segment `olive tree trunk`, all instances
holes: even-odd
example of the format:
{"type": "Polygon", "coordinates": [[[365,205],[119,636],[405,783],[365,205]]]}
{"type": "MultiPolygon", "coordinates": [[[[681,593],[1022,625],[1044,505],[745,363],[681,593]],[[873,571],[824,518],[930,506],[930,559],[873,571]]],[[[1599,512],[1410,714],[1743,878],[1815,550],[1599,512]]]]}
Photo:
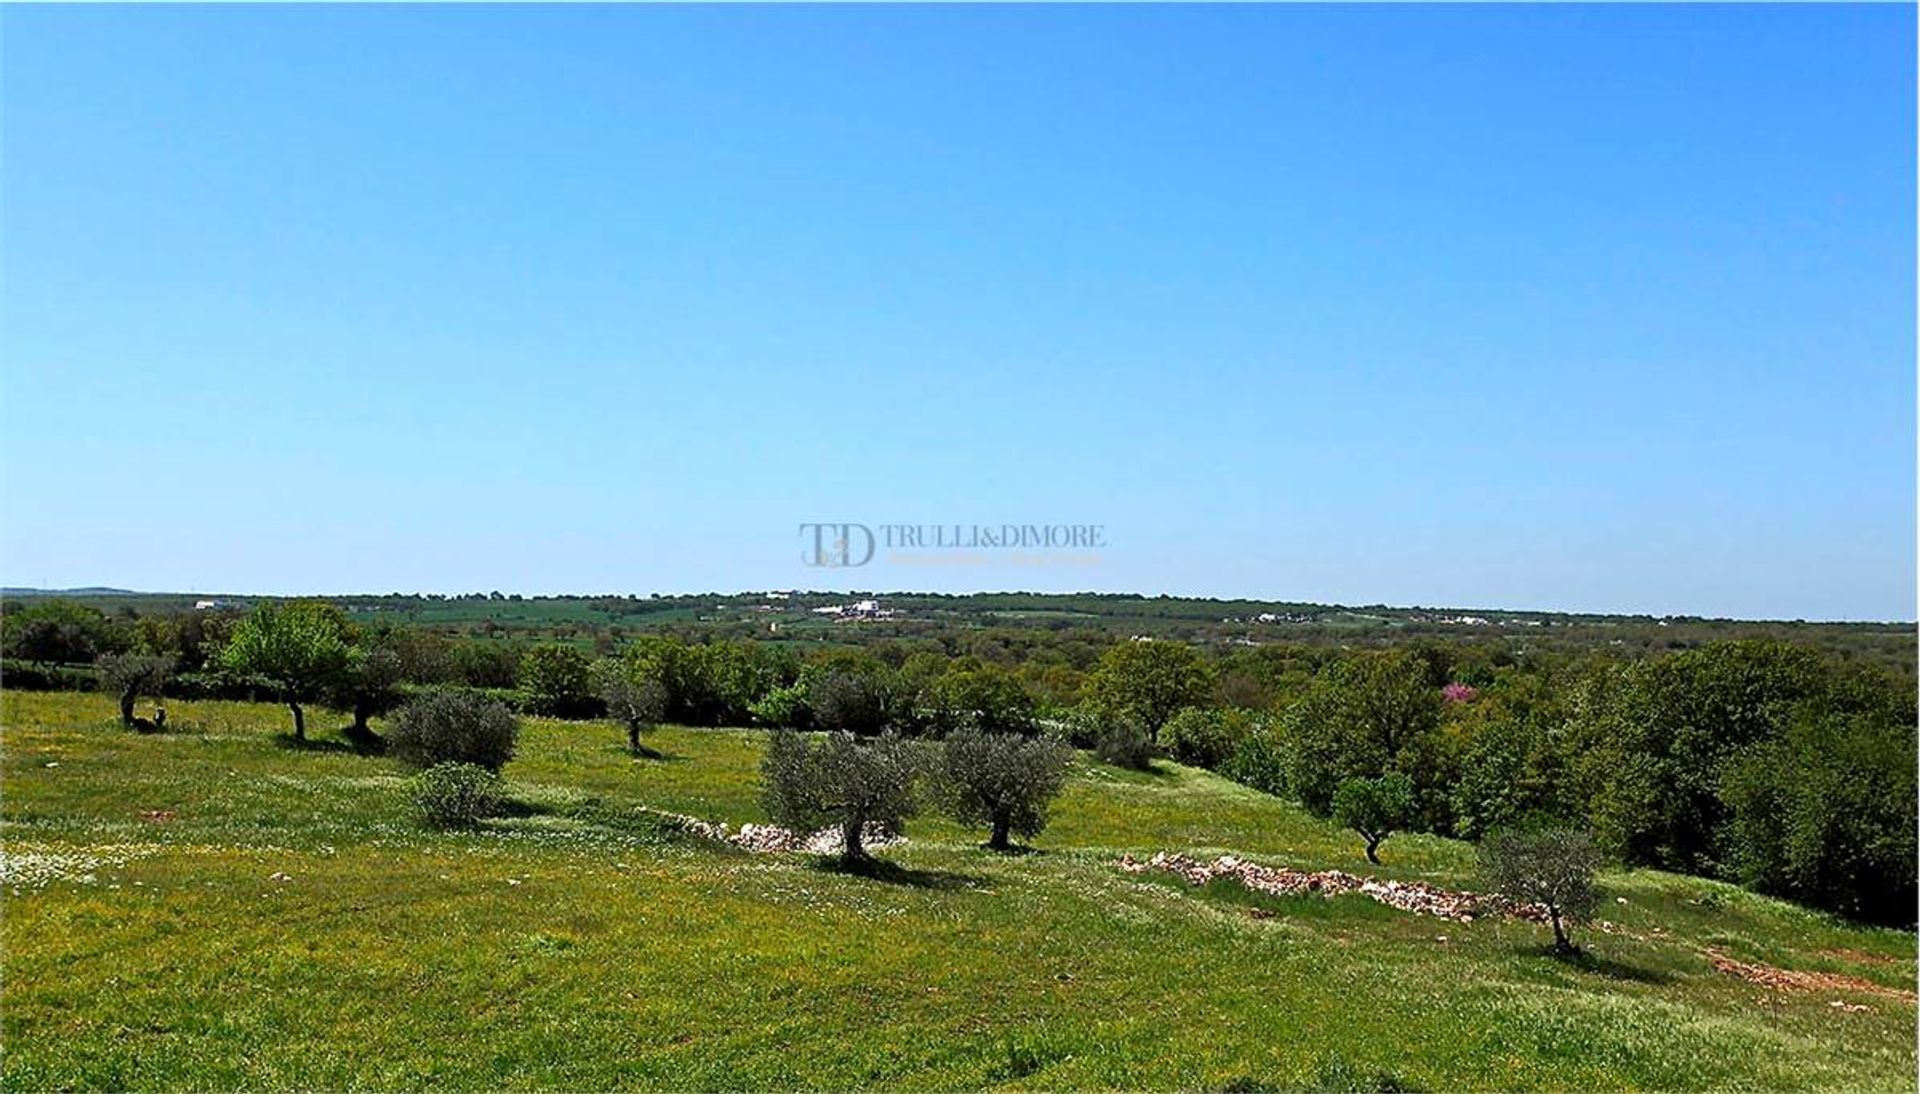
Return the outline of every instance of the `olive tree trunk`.
{"type": "Polygon", "coordinates": [[[862,830],[864,826],[864,814],[856,812],[847,816],[842,822],[843,849],[842,856],[843,862],[850,864],[864,861],[867,856],[862,840],[862,830]]]}
{"type": "Polygon", "coordinates": [[[994,817],[992,831],[988,845],[992,850],[1005,851],[1010,849],[1010,815],[1003,811],[994,817]]]}

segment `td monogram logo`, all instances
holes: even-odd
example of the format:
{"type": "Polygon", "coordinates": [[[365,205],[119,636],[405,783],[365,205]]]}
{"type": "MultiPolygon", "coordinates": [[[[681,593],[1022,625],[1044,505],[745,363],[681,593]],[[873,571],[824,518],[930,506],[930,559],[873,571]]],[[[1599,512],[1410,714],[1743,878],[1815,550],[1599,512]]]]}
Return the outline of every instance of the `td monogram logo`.
{"type": "Polygon", "coordinates": [[[803,523],[799,526],[802,537],[811,536],[811,545],[802,551],[802,560],[806,565],[825,567],[844,567],[865,565],[872,558],[875,542],[873,534],[865,525],[854,523],[803,523]]]}

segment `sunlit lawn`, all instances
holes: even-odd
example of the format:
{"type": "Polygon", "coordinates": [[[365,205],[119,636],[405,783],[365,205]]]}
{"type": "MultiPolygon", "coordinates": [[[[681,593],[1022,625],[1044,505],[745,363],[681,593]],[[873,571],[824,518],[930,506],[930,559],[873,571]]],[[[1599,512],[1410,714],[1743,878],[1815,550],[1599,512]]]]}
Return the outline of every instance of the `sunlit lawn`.
{"type": "MultiPolygon", "coordinates": [[[[18,693],[0,699],[7,882],[4,920],[4,1083],[8,1089],[94,1087],[228,1088],[910,1086],[1296,1087],[1385,1072],[1414,1087],[1912,1088],[1915,1063],[1911,1001],[1863,993],[1778,995],[1711,969],[1704,947],[1785,967],[1836,971],[1911,988],[1915,943],[1906,933],[1860,929],[1718,884],[1648,872],[1608,877],[1605,916],[1619,932],[1585,932],[1590,957],[1577,965],[1544,957],[1542,932],[1529,924],[1422,919],[1358,899],[1275,901],[1115,869],[1122,851],[1236,852],[1269,861],[1368,872],[1355,839],[1283,802],[1186,768],[1131,774],[1084,761],[1032,854],[1001,857],[977,849],[980,834],[921,817],[884,878],[842,875],[801,856],[763,856],[662,836],[638,806],[736,823],[759,820],[756,732],[662,729],[650,741],[664,758],[635,761],[608,725],[532,721],[506,777],[529,814],[468,835],[425,832],[413,822],[399,765],[339,749],[289,749],[283,708],[221,703],[172,703],[177,735],[123,734],[104,697],[18,693]]],[[[1394,836],[1376,873],[1471,885],[1472,854],[1451,840],[1394,836]]]]}

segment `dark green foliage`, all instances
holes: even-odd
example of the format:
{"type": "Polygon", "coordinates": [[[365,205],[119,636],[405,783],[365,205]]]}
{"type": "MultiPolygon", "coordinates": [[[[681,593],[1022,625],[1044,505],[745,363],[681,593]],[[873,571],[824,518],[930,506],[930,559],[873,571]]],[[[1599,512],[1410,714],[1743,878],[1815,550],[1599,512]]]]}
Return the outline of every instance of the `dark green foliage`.
{"type": "Polygon", "coordinates": [[[1017,677],[1002,667],[977,661],[955,663],[926,687],[919,700],[919,715],[935,733],[946,734],[969,728],[989,733],[1031,734],[1034,730],[1034,704],[1017,677]]]}
{"type": "Polygon", "coordinates": [[[1495,829],[1519,825],[1531,818],[1550,817],[1570,818],[1580,812],[1572,794],[1568,757],[1562,738],[1565,710],[1558,697],[1540,676],[1503,679],[1467,709],[1454,708],[1446,730],[1463,738],[1465,746],[1450,792],[1454,835],[1475,840],[1495,829]]]}
{"type": "Polygon", "coordinates": [[[529,713],[559,717],[581,717],[593,712],[594,698],[589,679],[589,659],[576,647],[560,644],[543,644],[527,649],[520,659],[518,685],[522,697],[521,708],[529,713]]]}
{"type": "Polygon", "coordinates": [[[510,689],[517,686],[522,648],[512,642],[478,639],[460,641],[452,644],[448,652],[450,674],[440,679],[420,678],[421,682],[458,684],[477,689],[510,689]]]}
{"type": "Polygon", "coordinates": [[[848,732],[831,732],[816,739],[788,730],[773,733],[762,764],[762,792],[765,811],[778,823],[802,835],[832,824],[841,830],[844,862],[853,863],[868,857],[862,839],[864,827],[873,823],[895,832],[917,811],[918,758],[909,744],[890,732],[864,743],[848,732]]]}
{"type": "Polygon", "coordinates": [[[265,602],[235,627],[221,655],[221,668],[235,675],[260,678],[293,713],[296,740],[305,741],[304,704],[318,701],[335,688],[352,663],[348,621],[337,607],[315,599],[284,602],[265,602]]]}
{"type": "Polygon", "coordinates": [[[1254,718],[1247,712],[1237,708],[1217,708],[1189,707],[1175,715],[1162,730],[1162,742],[1174,759],[1184,764],[1210,769],[1218,769],[1236,753],[1242,743],[1254,732],[1254,718]]]}
{"type": "Polygon", "coordinates": [[[1726,832],[1733,876],[1758,890],[1835,910],[1856,918],[1899,926],[1913,923],[1916,897],[1915,736],[1912,725],[1891,725],[1868,716],[1801,717],[1782,737],[1752,750],[1729,767],[1722,792],[1729,817],[1726,832]]]}
{"type": "Polygon", "coordinates": [[[1430,682],[1428,662],[1411,654],[1397,651],[1385,653],[1357,653],[1332,665],[1314,680],[1301,700],[1284,717],[1289,789],[1310,809],[1323,816],[1331,810],[1335,788],[1345,779],[1373,777],[1403,767],[1403,761],[1428,748],[1441,720],[1440,690],[1430,682]]]}
{"type": "Polygon", "coordinates": [[[174,668],[175,660],[171,655],[137,653],[103,654],[97,663],[99,682],[102,689],[117,697],[121,721],[126,728],[150,731],[163,727],[163,714],[151,721],[137,718],[134,710],[137,699],[144,695],[157,696],[161,694],[174,668]]]}
{"type": "Polygon", "coordinates": [[[8,690],[49,691],[91,691],[100,686],[100,677],[96,666],[81,667],[45,664],[31,661],[8,659],[0,663],[0,686],[8,690]]]}
{"type": "Polygon", "coordinates": [[[1568,731],[1576,793],[1586,803],[1594,834],[1605,849],[1630,863],[1718,875],[1733,856],[1722,793],[1729,767],[1749,751],[1782,738],[1797,717],[1856,714],[1885,723],[1913,724],[1910,690],[1902,703],[1890,694],[1898,685],[1885,676],[1863,676],[1807,650],[1778,643],[1743,642],[1719,644],[1596,674],[1575,693],[1568,731]]]}
{"type": "Polygon", "coordinates": [[[424,768],[443,763],[469,763],[497,772],[514,755],[519,727],[517,716],[504,704],[467,690],[431,690],[407,702],[398,712],[389,733],[389,752],[411,766],[424,768]]]}
{"type": "Polygon", "coordinates": [[[1049,805],[1062,789],[1072,754],[1066,743],[1047,737],[1031,738],[1012,733],[993,733],[965,727],[950,733],[942,744],[939,793],[946,810],[961,824],[984,826],[990,829],[989,847],[1008,850],[1010,834],[1030,839],[1045,827],[1049,805]]]}
{"type": "Polygon", "coordinates": [[[630,677],[637,682],[650,681],[660,689],[666,703],[661,721],[708,726],[745,724],[753,717],[752,707],[770,688],[782,682],[784,658],[752,644],[724,641],[693,645],[668,636],[646,635],[628,645],[622,658],[630,664],[630,677]]]}
{"type": "Polygon", "coordinates": [[[678,717],[692,725],[738,725],[747,723],[751,716],[751,706],[774,681],[774,670],[755,645],[733,642],[712,642],[683,647],[678,658],[675,682],[678,717]]]}
{"type": "Polygon", "coordinates": [[[1150,742],[1156,742],[1161,729],[1181,709],[1205,704],[1211,699],[1213,684],[1212,669],[1191,646],[1177,642],[1155,641],[1125,641],[1112,646],[1101,658],[1098,667],[1086,683],[1087,701],[1117,716],[1126,716],[1144,728],[1150,742]]]}
{"type": "Polygon", "coordinates": [[[1148,770],[1155,750],[1148,734],[1137,720],[1125,715],[1113,719],[1105,725],[1095,748],[1096,755],[1105,763],[1138,770],[1148,770]]]}
{"type": "Polygon", "coordinates": [[[1068,724],[1069,740],[1090,747],[1101,761],[1112,765],[1140,770],[1148,769],[1155,750],[1147,731],[1140,721],[1128,713],[1097,705],[1083,705],[1070,713],[1068,724]]]}
{"type": "Polygon", "coordinates": [[[816,726],[827,731],[842,731],[861,736],[877,734],[889,724],[893,696],[884,666],[877,665],[862,667],[837,663],[805,676],[806,702],[816,726]]]}
{"type": "Polygon", "coordinates": [[[1287,793],[1286,774],[1286,754],[1274,728],[1269,725],[1257,725],[1240,741],[1233,754],[1221,765],[1220,772],[1235,781],[1269,794],[1280,795],[1287,793]]]}
{"type": "Polygon", "coordinates": [[[1567,936],[1566,921],[1589,917],[1598,903],[1593,881],[1604,859],[1587,832],[1569,827],[1554,826],[1530,830],[1503,830],[1489,835],[1479,846],[1480,866],[1486,889],[1515,901],[1542,904],[1548,909],[1556,951],[1566,953],[1574,949],[1567,936]]]}
{"type": "Polygon", "coordinates": [[[351,648],[348,663],[334,682],[331,697],[334,704],[350,711],[353,719],[345,731],[348,738],[360,746],[374,746],[380,742],[370,725],[371,718],[387,714],[401,702],[404,666],[400,654],[392,645],[387,635],[375,635],[351,648]]]}
{"type": "Polygon", "coordinates": [[[413,801],[426,825],[439,828],[467,828],[501,811],[503,800],[498,774],[484,767],[470,763],[449,762],[432,765],[415,777],[412,791],[413,801]]]}
{"type": "Polygon", "coordinates": [[[0,640],[6,657],[46,664],[92,664],[101,654],[122,650],[128,645],[126,636],[117,633],[106,615],[92,607],[64,599],[55,598],[37,602],[5,615],[0,640]]]}
{"type": "Polygon", "coordinates": [[[1414,784],[1406,776],[1396,771],[1373,778],[1350,778],[1342,781],[1336,789],[1332,803],[1332,815],[1337,822],[1361,835],[1366,842],[1365,853],[1369,862],[1378,863],[1377,850],[1380,844],[1395,831],[1406,826],[1414,816],[1414,784]]]}

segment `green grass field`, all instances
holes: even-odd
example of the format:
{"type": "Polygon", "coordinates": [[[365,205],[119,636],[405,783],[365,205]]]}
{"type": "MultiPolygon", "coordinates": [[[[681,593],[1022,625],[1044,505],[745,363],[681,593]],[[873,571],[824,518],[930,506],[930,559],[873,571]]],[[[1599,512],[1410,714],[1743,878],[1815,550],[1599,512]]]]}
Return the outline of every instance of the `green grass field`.
{"type": "Polygon", "coordinates": [[[177,734],[124,734],[105,697],[11,692],[0,699],[5,828],[4,1079],[5,1088],[1083,1087],[1310,1088],[1391,1078],[1415,1088],[1913,1089],[1915,938],[1856,926],[1715,883],[1645,871],[1606,877],[1603,915],[1618,933],[1580,932],[1589,954],[1577,963],[1546,957],[1544,929],[1506,920],[1462,924],[1405,914],[1356,897],[1276,899],[1116,869],[1120,853],[1232,851],[1263,860],[1472,886],[1471,849],[1445,839],[1395,836],[1369,872],[1355,839],[1287,804],[1189,768],[1130,774],[1083,760],[1033,853],[1000,857],[976,849],[980,834],[921,817],[882,878],[839,874],[804,856],[760,855],[666,835],[642,806],[736,823],[758,819],[759,733],[663,729],[651,740],[664,759],[633,760],[609,725],[530,721],[506,777],[525,814],[466,835],[425,832],[412,820],[403,768],[341,749],[286,747],[283,708],[221,703],[173,703],[177,734]],[[1708,947],[1744,962],[1862,977],[1893,991],[1774,991],[1713,969],[1708,947]]]}

